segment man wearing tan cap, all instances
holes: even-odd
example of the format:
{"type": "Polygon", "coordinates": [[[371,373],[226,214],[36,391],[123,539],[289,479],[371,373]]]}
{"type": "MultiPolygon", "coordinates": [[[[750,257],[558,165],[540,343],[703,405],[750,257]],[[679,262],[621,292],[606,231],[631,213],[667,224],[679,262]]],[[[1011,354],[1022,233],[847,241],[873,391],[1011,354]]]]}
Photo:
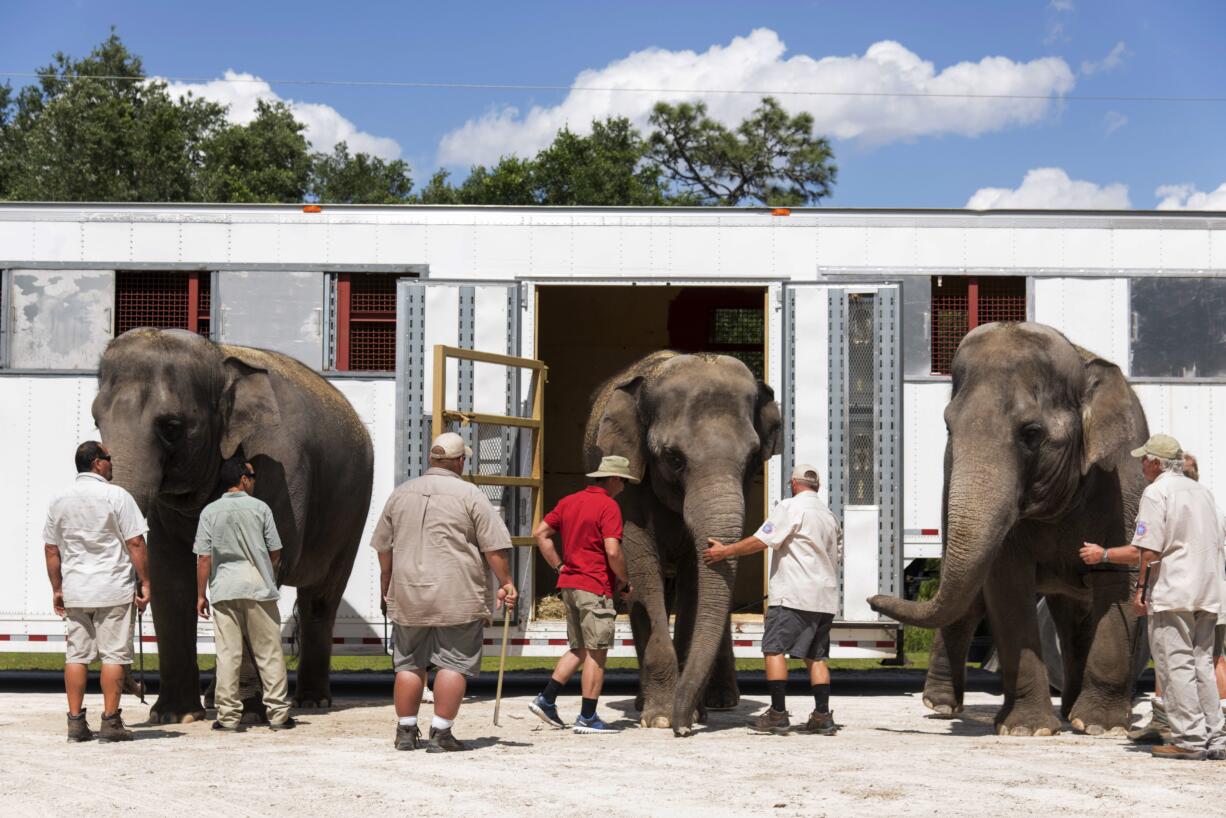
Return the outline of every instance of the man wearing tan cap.
{"type": "Polygon", "coordinates": [[[497,607],[514,605],[517,597],[510,570],[511,537],[498,511],[477,486],[460,479],[465,461],[472,453],[457,433],[443,433],[433,441],[426,473],[395,488],[379,518],[370,544],[379,554],[381,590],[387,616],[394,624],[394,700],[398,721],[394,744],[397,750],[415,750],[422,744],[417,718],[429,668],[437,668],[434,686],[434,711],[427,752],[466,750],[466,746],[453,736],[451,729],[466,689],[466,679],[478,675],[481,666],[484,624],[491,614],[487,599],[486,564],[492,569],[500,584],[497,607]]]}
{"type": "Polygon", "coordinates": [[[628,458],[617,456],[603,457],[598,469],[586,476],[593,481],[586,489],[563,498],[543,519],[533,533],[543,558],[559,575],[557,582],[567,613],[568,651],[559,660],[544,690],[529,705],[529,709],[546,723],[563,729],[568,725],[558,714],[555,697],[582,665],[581,711],[572,728],[577,734],[599,734],[613,732],[596,714],[608,649],[613,645],[615,620],[613,575],[622,586],[628,587],[624,557],[621,550],[622,514],[614,499],[628,483],[640,482],[630,474],[628,458]],[[560,558],[551,537],[561,535],[562,553],[560,558]]]}
{"type": "Polygon", "coordinates": [[[1131,454],[1142,459],[1142,471],[1150,484],[1144,491],[1139,506],[1133,545],[1140,549],[1141,579],[1133,602],[1139,615],[1148,612],[1150,645],[1164,697],[1172,741],[1153,747],[1152,754],[1159,758],[1195,760],[1207,758],[1226,759],[1226,740],[1211,659],[1217,615],[1223,604],[1220,578],[1224,570],[1221,523],[1214,498],[1207,488],[1183,475],[1183,453],[1178,441],[1167,435],[1155,435],[1131,454]]]}
{"type": "Polygon", "coordinates": [[[762,642],[771,706],[749,724],[752,732],[784,734],[792,730],[785,704],[787,679],[786,655],[806,661],[815,708],[799,731],[821,735],[834,735],[839,729],[829,708],[830,677],[827,663],[830,641],[829,632],[838,604],[838,565],[842,557],[842,528],[817,492],[820,485],[817,469],[809,464],[795,464],[791,476],[792,497],[779,503],[755,534],[729,546],[712,539],[702,557],[708,564],[761,551],[769,547],[773,550],[769,578],[769,597],[762,642]]]}

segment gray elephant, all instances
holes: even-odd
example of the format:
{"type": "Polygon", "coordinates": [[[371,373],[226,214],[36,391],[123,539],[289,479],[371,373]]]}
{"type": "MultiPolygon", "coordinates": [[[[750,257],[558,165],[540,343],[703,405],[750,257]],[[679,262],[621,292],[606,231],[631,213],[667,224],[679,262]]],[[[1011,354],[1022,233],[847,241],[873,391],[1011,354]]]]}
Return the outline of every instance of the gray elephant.
{"type": "Polygon", "coordinates": [[[713,707],[733,707],[738,700],[730,630],[730,611],[736,568],[734,560],[708,566],[700,559],[709,536],[729,543],[742,537],[747,489],[754,473],[779,449],[780,415],[771,388],[755,379],[743,362],[728,356],[703,354],[687,355],[664,351],[647,356],[600,387],[595,396],[586,431],[585,452],[592,469],[604,455],[624,455],[641,484],[628,486],[618,498],[624,517],[623,550],[633,591],[630,614],[640,668],[641,724],[653,727],[672,727],[676,735],[688,735],[702,704],[713,707]],[[673,600],[665,598],[665,577],[676,575],[675,640],[670,640],[668,619],[673,600]]]}
{"type": "Polygon", "coordinates": [[[148,518],[152,604],[159,649],[161,687],[150,717],[167,723],[204,718],[196,656],[196,574],[192,546],[200,510],[218,495],[218,471],[224,459],[239,453],[251,461],[258,476],[255,495],[270,504],[284,548],[277,581],[298,588],[297,614],[302,646],[294,702],[300,706],[328,706],[331,701],[329,678],[333,623],[352,567],[367,514],[372,485],[373,453],[369,435],[346,398],[316,373],[285,355],[257,349],[217,344],[184,330],[133,329],[111,342],[101,359],[98,394],[93,404],[93,417],[113,457],[114,481],[131,492],[148,518]]]}
{"type": "Polygon", "coordinates": [[[1052,735],[1062,727],[1051,706],[1035,605],[1036,594],[1044,595],[1059,635],[1064,673],[1061,714],[1077,731],[1097,734],[1128,726],[1133,689],[1132,656],[1138,641],[1137,622],[1128,600],[1135,576],[1124,565],[1087,569],[1077,554],[1084,541],[1111,544],[1129,543],[1144,479],[1129,451],[1148,439],[1147,421],[1135,395],[1117,366],[1071,344],[1061,333],[1042,324],[987,324],[966,335],[953,358],[953,394],[944,414],[947,427],[943,513],[944,546],[939,590],[932,600],[918,603],[879,595],[868,600],[873,608],[907,624],[938,628],[923,696],[926,706],[947,717],[962,710],[967,650],[974,631],[986,611],[999,657],[1005,700],[994,722],[1000,735],[1052,735]]]}

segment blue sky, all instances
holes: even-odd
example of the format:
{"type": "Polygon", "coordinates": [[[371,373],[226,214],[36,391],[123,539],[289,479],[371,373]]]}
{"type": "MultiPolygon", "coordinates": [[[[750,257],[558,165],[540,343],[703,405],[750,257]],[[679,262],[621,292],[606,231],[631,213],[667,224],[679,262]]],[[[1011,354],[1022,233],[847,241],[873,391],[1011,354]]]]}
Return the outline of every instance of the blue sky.
{"type": "MultiPolygon", "coordinates": [[[[26,72],[46,63],[56,49],[80,56],[105,37],[112,23],[152,75],[216,80],[192,89],[230,103],[240,121],[259,96],[292,99],[319,148],[345,137],[351,145],[409,160],[419,181],[442,163],[462,173],[472,161],[493,161],[500,152],[532,153],[562,122],[581,132],[592,116],[620,112],[642,122],[653,101],[678,95],[477,89],[428,90],[223,82],[227,71],[253,79],[383,80],[568,85],[734,90],[813,90],[1031,94],[1042,96],[1226,96],[1226,55],[1220,45],[1226,30],[1226,3],[1059,0],[1023,2],[727,2],[317,3],[24,2],[0,0],[0,71],[26,72]]],[[[821,131],[831,135],[840,172],[830,206],[869,207],[1190,207],[1226,209],[1226,103],[817,96],[781,95],[785,107],[813,111],[821,131]]],[[[752,95],[705,95],[715,116],[735,122],[755,103],[752,95]]]]}

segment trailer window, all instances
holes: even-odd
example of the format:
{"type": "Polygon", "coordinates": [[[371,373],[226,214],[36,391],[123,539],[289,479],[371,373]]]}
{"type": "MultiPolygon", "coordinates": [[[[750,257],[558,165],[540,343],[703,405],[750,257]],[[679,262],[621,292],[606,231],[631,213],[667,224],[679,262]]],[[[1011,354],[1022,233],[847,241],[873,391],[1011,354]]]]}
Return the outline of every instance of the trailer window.
{"type": "Polygon", "coordinates": [[[718,351],[741,360],[757,378],[762,379],[764,375],[764,317],[761,309],[745,308],[714,308],[709,313],[708,350],[718,351]]]}
{"type": "Polygon", "coordinates": [[[1026,277],[933,276],[931,283],[931,331],[932,373],[949,375],[954,354],[963,337],[971,330],[983,324],[994,322],[1018,322],[1026,320],[1026,277]]]}
{"type": "Polygon", "coordinates": [[[336,283],[334,369],[343,371],[393,372],[395,368],[396,304],[397,281],[401,276],[395,273],[338,273],[336,283]]]}
{"type": "Polygon", "coordinates": [[[137,327],[150,327],[162,329],[182,328],[209,337],[211,330],[211,274],[206,272],[177,272],[117,271],[115,282],[115,336],[137,327]]]}
{"type": "Polygon", "coordinates": [[[1221,316],[1226,313],[1226,280],[1203,278],[1161,278],[1132,279],[1130,300],[1132,326],[1131,375],[1142,377],[1169,377],[1186,378],[1226,376],[1226,333],[1222,329],[1221,316]]]}

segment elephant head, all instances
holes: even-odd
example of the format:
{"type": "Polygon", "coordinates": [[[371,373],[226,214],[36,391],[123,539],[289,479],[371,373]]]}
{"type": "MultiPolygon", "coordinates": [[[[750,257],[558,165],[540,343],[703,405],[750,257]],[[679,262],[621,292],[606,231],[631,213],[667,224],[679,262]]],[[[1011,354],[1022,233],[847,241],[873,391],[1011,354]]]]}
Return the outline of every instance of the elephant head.
{"type": "Polygon", "coordinates": [[[958,618],[975,598],[993,561],[1015,525],[1024,520],[1049,521],[1058,519],[1077,502],[1090,472],[1134,468],[1126,453],[1147,436],[1144,416],[1137,399],[1117,366],[1077,347],[1052,328],[1034,323],[993,324],[974,329],[962,341],[953,360],[952,396],[944,414],[947,430],[943,518],[944,547],[939,590],[930,602],[914,602],[878,595],[868,600],[873,608],[902,622],[923,627],[943,627],[958,618]]]}
{"type": "Polygon", "coordinates": [[[673,725],[689,724],[689,714],[702,691],[727,628],[736,568],[734,560],[709,566],[700,559],[709,537],[729,543],[742,538],[746,491],[750,480],[765,460],[778,452],[781,424],[780,413],[771,388],[755,378],[741,360],[721,355],[682,355],[666,352],[654,354],[624,374],[610,393],[597,422],[592,458],[615,453],[629,458],[631,472],[644,481],[638,490],[652,492],[661,504],[682,517],[695,546],[690,556],[697,564],[697,609],[689,652],[677,692],[673,725]]]}
{"type": "Polygon", "coordinates": [[[220,347],[188,331],[139,328],[126,332],[108,345],[100,364],[98,393],[92,405],[93,418],[113,456],[114,481],[130,491],[145,514],[156,499],[186,510],[200,509],[212,496],[221,462],[244,446],[248,457],[258,446],[258,438],[279,424],[278,404],[266,371],[258,365],[258,352],[220,347]]]}

